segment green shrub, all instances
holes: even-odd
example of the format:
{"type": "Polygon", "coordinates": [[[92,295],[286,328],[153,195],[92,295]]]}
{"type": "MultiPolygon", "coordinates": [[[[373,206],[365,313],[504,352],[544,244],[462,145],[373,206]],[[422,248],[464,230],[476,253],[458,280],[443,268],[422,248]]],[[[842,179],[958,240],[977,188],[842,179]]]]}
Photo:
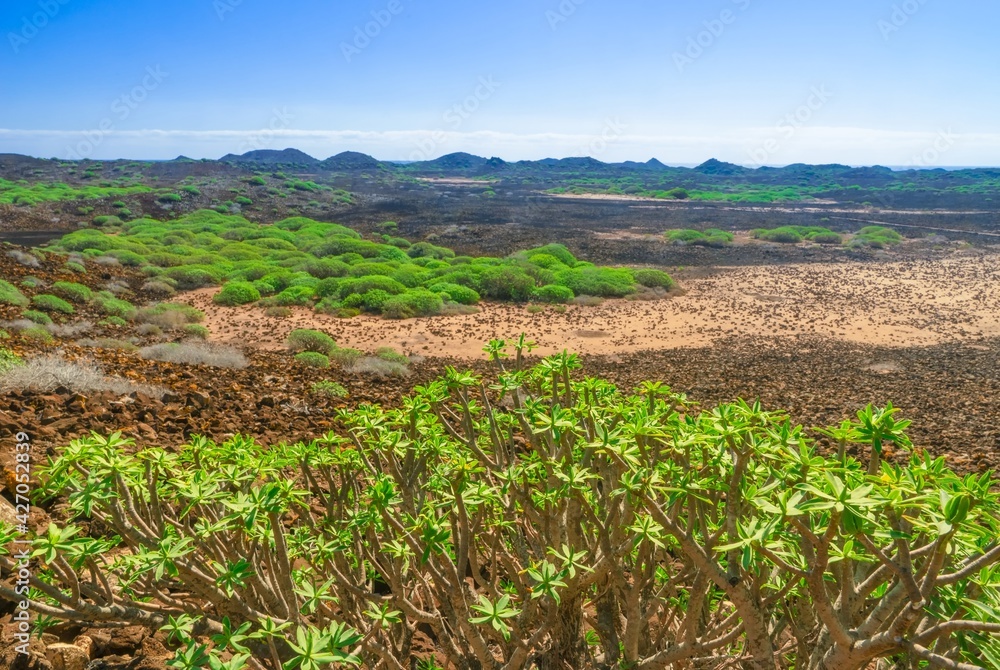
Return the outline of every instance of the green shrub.
{"type": "Polygon", "coordinates": [[[547,245],[523,252],[523,256],[530,259],[538,255],[549,256],[555,258],[559,263],[571,267],[578,261],[569,250],[562,244],[549,244],[547,245]]]}
{"type": "Polygon", "coordinates": [[[535,288],[532,293],[532,299],[540,302],[549,303],[568,303],[575,297],[574,293],[569,287],[551,284],[535,288]]]}
{"type": "Polygon", "coordinates": [[[259,301],[261,297],[260,293],[251,283],[243,281],[230,281],[225,284],[219,293],[213,297],[213,302],[220,305],[233,306],[243,305],[259,301]]]}
{"type": "Polygon", "coordinates": [[[297,269],[321,280],[331,278],[345,277],[350,273],[351,266],[341,261],[330,258],[318,259],[310,260],[297,267],[297,269]]]}
{"type": "Polygon", "coordinates": [[[168,269],[163,275],[177,282],[177,288],[181,290],[193,290],[205,287],[219,284],[222,280],[223,272],[218,268],[213,268],[197,266],[182,266],[168,269]]]}
{"type": "Polygon", "coordinates": [[[50,332],[44,326],[34,326],[20,331],[21,337],[35,342],[47,344],[52,343],[54,340],[50,332]]]}
{"type": "Polygon", "coordinates": [[[676,229],[672,230],[669,230],[664,233],[668,241],[678,243],[692,243],[704,239],[705,235],[700,231],[692,229],[676,229]]]}
{"type": "Polygon", "coordinates": [[[125,327],[129,323],[124,319],[117,316],[109,316],[99,321],[97,325],[104,326],[125,327]]]}
{"type": "Polygon", "coordinates": [[[843,243],[843,239],[841,235],[832,231],[830,232],[816,233],[808,237],[809,240],[818,244],[825,245],[839,245],[843,243]]]}
{"type": "Polygon", "coordinates": [[[313,289],[307,286],[293,286],[282,291],[275,296],[267,299],[270,305],[285,306],[311,306],[315,297],[315,293],[313,289]]]}
{"type": "Polygon", "coordinates": [[[342,367],[348,367],[360,359],[364,357],[364,353],[356,349],[350,348],[346,348],[334,347],[329,354],[330,359],[342,367]]]}
{"type": "MultiPolygon", "coordinates": [[[[366,312],[380,313],[385,303],[393,296],[386,291],[379,289],[372,289],[361,295],[361,305],[349,305],[345,299],[344,304],[345,307],[362,307],[366,312]]],[[[357,296],[359,294],[352,294],[349,298],[357,296]]]]}
{"type": "Polygon", "coordinates": [[[32,310],[26,310],[22,313],[22,317],[35,323],[41,325],[49,325],[53,323],[52,319],[48,315],[43,312],[32,310]]]}
{"type": "Polygon", "coordinates": [[[51,286],[52,293],[74,303],[81,304],[89,302],[93,296],[92,290],[88,287],[81,284],[70,282],[56,282],[51,286]]]}
{"type": "Polygon", "coordinates": [[[783,227],[764,231],[759,234],[758,239],[769,242],[785,244],[796,244],[802,242],[803,238],[802,235],[791,227],[783,227]]]}
{"type": "Polygon", "coordinates": [[[31,300],[32,304],[42,310],[50,312],[59,312],[65,314],[73,314],[75,310],[70,303],[54,295],[46,294],[34,295],[31,300]]]}
{"type": "Polygon", "coordinates": [[[666,273],[662,271],[653,269],[639,269],[633,271],[634,278],[637,283],[648,288],[657,288],[657,287],[669,289],[673,287],[675,283],[671,277],[666,273]]]}
{"type": "Polygon", "coordinates": [[[509,265],[486,267],[480,275],[478,280],[481,296],[499,300],[507,300],[522,302],[529,300],[536,285],[535,279],[530,276],[521,268],[509,265]]]}
{"type": "Polygon", "coordinates": [[[381,347],[376,350],[375,357],[383,360],[400,364],[407,365],[410,363],[410,359],[406,356],[399,353],[390,347],[381,347]]]}
{"type": "Polygon", "coordinates": [[[406,286],[388,277],[379,275],[357,278],[348,278],[341,281],[337,284],[337,297],[344,298],[352,294],[363,294],[375,289],[384,291],[392,295],[398,295],[404,293],[408,290],[406,286]]]}
{"type": "Polygon", "coordinates": [[[93,219],[93,224],[97,226],[119,226],[123,224],[122,220],[119,216],[109,215],[102,216],[98,216],[93,219]]]}
{"type": "Polygon", "coordinates": [[[266,185],[266,181],[263,177],[259,176],[255,176],[248,179],[247,183],[254,186],[261,186],[266,185]]]}
{"type": "Polygon", "coordinates": [[[80,263],[74,262],[68,262],[64,265],[66,269],[77,274],[86,274],[86,269],[84,265],[80,263]]]}
{"type": "Polygon", "coordinates": [[[23,359],[8,349],[0,347],[0,376],[8,372],[14,368],[23,365],[23,359]]]}
{"type": "Polygon", "coordinates": [[[631,271],[626,269],[586,267],[565,270],[556,274],[556,283],[570,288],[575,295],[587,295],[601,297],[623,297],[635,292],[635,280],[631,271]]]}
{"type": "Polygon", "coordinates": [[[157,200],[164,203],[176,203],[182,201],[182,196],[178,194],[174,193],[168,193],[158,197],[157,200]]]}
{"type": "Polygon", "coordinates": [[[853,246],[866,246],[879,249],[896,245],[902,242],[903,238],[900,234],[893,230],[882,226],[867,226],[858,232],[852,242],[853,246]]]}
{"type": "Polygon", "coordinates": [[[311,352],[320,353],[325,355],[336,349],[336,342],[328,335],[320,331],[305,329],[298,329],[291,332],[286,340],[286,344],[291,351],[296,352],[311,352]]]}
{"type": "Polygon", "coordinates": [[[310,388],[313,394],[331,398],[343,398],[348,396],[348,391],[344,386],[336,382],[325,380],[313,384],[310,388]]]}
{"type": "Polygon", "coordinates": [[[428,258],[441,260],[446,259],[453,258],[455,255],[454,251],[443,247],[436,246],[428,242],[419,242],[409,247],[405,253],[412,258],[428,258]]]}
{"type": "Polygon", "coordinates": [[[104,296],[99,294],[94,296],[94,304],[98,307],[100,311],[109,316],[117,317],[123,319],[131,319],[135,317],[138,311],[134,305],[127,301],[119,298],[104,296]]]}
{"type": "Polygon", "coordinates": [[[21,293],[19,289],[5,280],[0,279],[0,303],[11,305],[18,307],[25,307],[30,303],[29,299],[21,293]]]}
{"type": "Polygon", "coordinates": [[[449,300],[460,304],[469,305],[476,305],[480,300],[480,296],[478,292],[471,288],[457,284],[441,282],[428,287],[430,291],[439,294],[446,294],[449,300]]]}
{"type": "Polygon", "coordinates": [[[414,289],[402,294],[394,296],[384,303],[382,310],[384,316],[395,319],[403,319],[438,314],[443,307],[443,301],[440,295],[424,289],[414,289]]]}
{"type": "Polygon", "coordinates": [[[204,326],[197,324],[188,324],[183,327],[183,331],[186,335],[203,340],[207,340],[210,335],[210,331],[204,326]]]}
{"type": "Polygon", "coordinates": [[[310,351],[298,354],[294,357],[297,362],[307,367],[323,369],[329,368],[331,364],[328,357],[320,353],[310,351]]]}
{"type": "Polygon", "coordinates": [[[244,196],[239,196],[234,199],[235,203],[236,203],[242,206],[250,206],[254,203],[252,200],[244,196]]]}
{"type": "Polygon", "coordinates": [[[266,316],[274,318],[287,318],[292,315],[292,311],[289,307],[275,306],[265,308],[264,312],[266,316]]]}

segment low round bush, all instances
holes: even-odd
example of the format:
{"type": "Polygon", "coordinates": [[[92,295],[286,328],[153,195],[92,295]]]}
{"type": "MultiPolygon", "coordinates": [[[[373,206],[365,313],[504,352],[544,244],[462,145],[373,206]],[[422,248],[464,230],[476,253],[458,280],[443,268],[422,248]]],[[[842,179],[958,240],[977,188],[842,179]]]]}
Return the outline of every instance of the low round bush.
{"type": "Polygon", "coordinates": [[[414,289],[400,295],[394,296],[384,303],[382,310],[383,315],[389,318],[402,319],[433,315],[439,313],[444,305],[441,296],[425,289],[414,289]]]}
{"type": "Polygon", "coordinates": [[[127,321],[121,317],[115,316],[110,316],[98,322],[98,325],[105,326],[123,327],[128,325],[127,321]]]}
{"type": "Polygon", "coordinates": [[[337,293],[338,297],[343,298],[353,293],[363,294],[374,289],[378,289],[393,295],[403,294],[407,291],[407,287],[400,283],[386,276],[376,275],[366,277],[344,279],[338,283],[337,293]]]}
{"type": "Polygon", "coordinates": [[[135,317],[138,311],[135,306],[128,301],[113,297],[98,295],[94,299],[94,304],[106,315],[118,317],[124,319],[131,319],[135,317]]]}
{"type": "Polygon", "coordinates": [[[639,269],[632,272],[637,283],[648,288],[672,288],[675,284],[672,278],[665,272],[653,269],[639,269]]]}
{"type": "Polygon", "coordinates": [[[479,277],[480,293],[485,297],[500,300],[510,300],[518,302],[523,302],[529,300],[536,285],[535,280],[522,269],[511,265],[489,267],[483,270],[479,277]]]}
{"type": "Polygon", "coordinates": [[[796,244],[802,242],[802,236],[796,231],[790,228],[778,228],[771,230],[766,230],[760,233],[759,239],[769,242],[785,244],[796,244]]]}
{"type": "Polygon", "coordinates": [[[308,329],[298,329],[291,332],[286,340],[286,344],[291,351],[296,352],[312,352],[324,354],[328,354],[336,348],[336,342],[328,335],[320,331],[308,329]]]}
{"type": "MultiPolygon", "coordinates": [[[[361,296],[362,301],[360,306],[367,312],[380,313],[385,303],[393,296],[386,291],[379,289],[371,289],[361,296]]],[[[345,303],[345,306],[350,306],[345,303]]]]}
{"type": "Polygon", "coordinates": [[[68,302],[54,295],[46,294],[40,294],[33,297],[31,301],[33,305],[42,310],[50,312],[58,312],[66,314],[73,314],[75,310],[73,306],[68,302]]]}
{"type": "Polygon", "coordinates": [[[602,297],[623,297],[635,292],[635,280],[632,271],[625,269],[586,267],[571,269],[556,273],[556,283],[568,287],[577,295],[586,295],[602,297]]]}
{"type": "Polygon", "coordinates": [[[222,273],[219,268],[212,268],[188,266],[174,267],[165,273],[165,276],[177,282],[177,287],[182,290],[191,290],[219,284],[222,279],[222,273]]]}
{"type": "Polygon", "coordinates": [[[54,339],[50,332],[44,327],[39,325],[25,329],[20,332],[21,337],[35,342],[46,343],[50,343],[54,341],[54,339]]]}
{"type": "Polygon", "coordinates": [[[315,296],[314,290],[307,286],[294,286],[286,289],[275,296],[269,299],[272,305],[283,306],[308,306],[312,304],[315,296]]]}
{"type": "Polygon", "coordinates": [[[203,340],[207,340],[211,332],[204,326],[197,324],[188,324],[183,327],[183,332],[189,336],[203,340]]]}
{"type": "Polygon", "coordinates": [[[439,294],[446,294],[452,302],[467,305],[474,305],[478,303],[481,297],[478,292],[471,288],[457,284],[443,282],[432,285],[429,289],[431,292],[439,294]]]}
{"type": "Polygon", "coordinates": [[[93,296],[93,291],[88,287],[84,285],[72,282],[55,282],[51,288],[52,293],[73,303],[82,304],[91,300],[93,296]]]}
{"type": "Polygon", "coordinates": [[[295,356],[295,360],[302,365],[313,368],[326,369],[331,365],[329,357],[325,355],[315,352],[303,352],[295,356]]]}
{"type": "Polygon", "coordinates": [[[575,296],[573,291],[567,287],[559,285],[550,284],[534,289],[531,299],[541,302],[559,304],[569,303],[575,296]]]}
{"type": "Polygon", "coordinates": [[[261,299],[261,294],[252,283],[243,281],[232,281],[225,284],[219,293],[213,297],[213,303],[226,306],[234,306],[243,305],[256,302],[261,299]]]}
{"type": "Polygon", "coordinates": [[[22,313],[22,317],[35,323],[41,325],[48,325],[53,323],[52,319],[45,313],[35,310],[26,310],[22,313]]]}
{"type": "Polygon", "coordinates": [[[28,298],[21,293],[19,289],[7,281],[0,279],[0,303],[21,307],[27,306],[30,302],[28,298]]]}

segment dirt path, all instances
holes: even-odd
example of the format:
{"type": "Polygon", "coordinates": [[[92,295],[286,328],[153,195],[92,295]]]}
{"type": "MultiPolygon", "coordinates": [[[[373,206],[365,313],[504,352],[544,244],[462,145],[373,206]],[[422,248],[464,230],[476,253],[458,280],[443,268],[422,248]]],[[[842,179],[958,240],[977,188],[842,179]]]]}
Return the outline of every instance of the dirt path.
{"type": "Polygon", "coordinates": [[[267,318],[259,307],[223,308],[210,303],[217,288],[185,293],[180,298],[204,310],[213,339],[274,350],[281,348],[287,333],[296,328],[318,328],[331,334],[340,345],[369,350],[386,345],[407,353],[469,357],[479,357],[486,340],[527,332],[539,345],[538,353],[547,354],[567,349],[584,354],[607,354],[671,348],[708,346],[723,338],[750,336],[819,336],[847,342],[899,347],[928,345],[1000,336],[1000,256],[969,253],[933,260],[875,263],[810,264],[729,268],[683,281],[684,295],[653,302],[610,300],[597,307],[570,307],[564,315],[551,310],[531,315],[523,305],[483,304],[479,314],[394,321],[368,316],[342,320],[297,307],[287,319],[267,318]]]}

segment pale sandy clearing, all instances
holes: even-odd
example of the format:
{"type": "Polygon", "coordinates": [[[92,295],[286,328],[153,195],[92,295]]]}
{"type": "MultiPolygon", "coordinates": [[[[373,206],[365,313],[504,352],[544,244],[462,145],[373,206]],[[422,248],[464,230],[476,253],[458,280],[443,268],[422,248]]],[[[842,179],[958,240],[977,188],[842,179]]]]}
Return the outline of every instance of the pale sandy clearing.
{"type": "Polygon", "coordinates": [[[850,342],[894,346],[927,345],[1000,336],[1000,255],[968,254],[938,260],[874,263],[802,264],[721,269],[709,276],[683,281],[684,294],[654,302],[611,300],[598,307],[570,307],[564,315],[550,311],[532,315],[521,305],[483,304],[479,314],[395,321],[368,316],[344,320],[296,307],[288,319],[267,318],[259,307],[225,308],[211,304],[214,288],[187,293],[179,298],[206,311],[213,340],[279,350],[287,334],[295,328],[319,328],[331,334],[340,345],[367,350],[386,345],[408,353],[470,357],[480,357],[484,342],[497,337],[512,338],[525,331],[540,345],[538,351],[544,355],[567,349],[584,354],[627,352],[651,349],[706,346],[722,338],[734,336],[821,336],[850,342]]]}

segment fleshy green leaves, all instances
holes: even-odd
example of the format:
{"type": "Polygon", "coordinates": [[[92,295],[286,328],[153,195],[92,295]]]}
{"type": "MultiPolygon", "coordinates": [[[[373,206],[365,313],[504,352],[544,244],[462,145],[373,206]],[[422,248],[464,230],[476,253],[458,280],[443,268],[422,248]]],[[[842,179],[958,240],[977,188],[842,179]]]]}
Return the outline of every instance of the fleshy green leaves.
{"type": "Polygon", "coordinates": [[[496,603],[492,603],[486,596],[480,596],[479,604],[470,606],[472,610],[481,614],[483,616],[471,618],[470,622],[476,624],[489,624],[506,639],[510,638],[511,629],[505,620],[518,616],[522,612],[511,606],[511,598],[507,595],[503,595],[496,603]]]}

